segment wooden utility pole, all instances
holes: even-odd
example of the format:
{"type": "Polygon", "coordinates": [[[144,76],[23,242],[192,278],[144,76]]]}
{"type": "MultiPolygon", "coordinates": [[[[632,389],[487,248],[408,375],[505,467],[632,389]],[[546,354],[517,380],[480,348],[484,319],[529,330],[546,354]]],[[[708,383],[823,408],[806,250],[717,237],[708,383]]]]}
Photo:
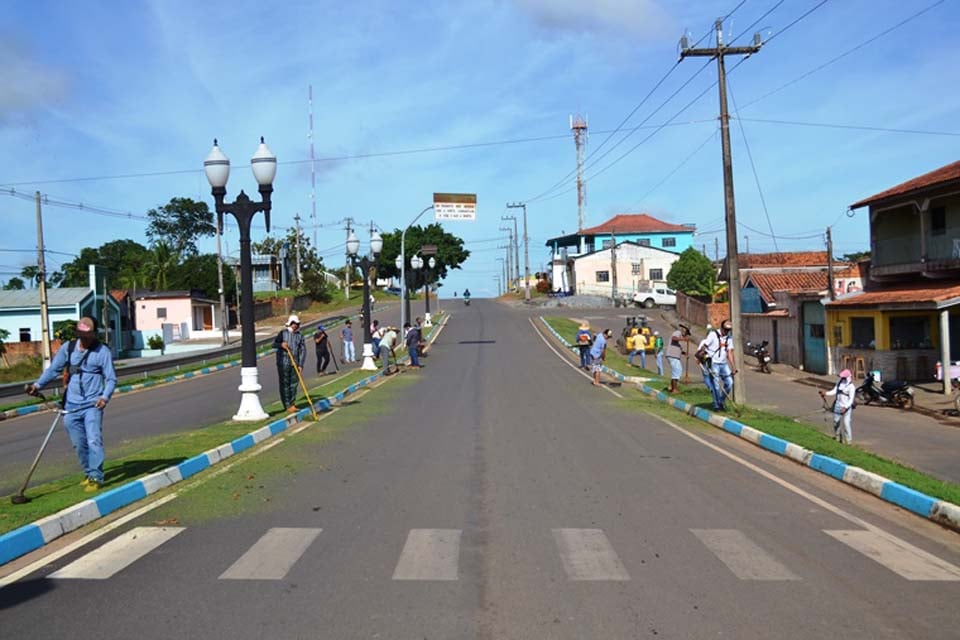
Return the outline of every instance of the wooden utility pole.
{"type": "MultiPolygon", "coordinates": [[[[719,18],[715,23],[717,41],[715,47],[707,48],[689,48],[686,36],[681,39],[681,60],[687,57],[705,57],[716,58],[718,66],[718,79],[723,166],[728,272],[728,284],[730,307],[730,316],[734,336],[741,336],[743,327],[741,319],[740,286],[734,189],[729,129],[729,116],[727,106],[725,57],[729,55],[752,55],[760,50],[762,43],[759,33],[754,35],[753,44],[745,47],[732,47],[723,44],[723,22],[719,18]]],[[[739,403],[746,402],[745,376],[740,376],[734,387],[734,400],[739,403]]]]}
{"type": "Polygon", "coordinates": [[[524,275],[525,297],[525,302],[529,303],[531,296],[529,282],[530,277],[529,264],[529,240],[527,226],[527,216],[526,203],[509,203],[505,206],[509,208],[522,208],[523,214],[523,225],[524,233],[523,237],[524,249],[524,275]]]}
{"type": "Polygon", "coordinates": [[[296,275],[298,287],[302,284],[301,262],[300,241],[301,232],[299,212],[297,212],[294,218],[296,225],[296,238],[295,247],[296,269],[296,275]]]}
{"type": "Polygon", "coordinates": [[[38,256],[38,272],[40,295],[42,357],[44,371],[51,365],[51,350],[48,305],[46,284],[45,253],[43,234],[41,200],[41,195],[38,190],[35,194],[38,256]]]}
{"type": "Polygon", "coordinates": [[[613,305],[616,306],[617,292],[617,286],[618,282],[617,277],[617,250],[615,232],[611,230],[611,292],[613,305]]]}
{"type": "Polygon", "coordinates": [[[831,301],[835,300],[834,272],[833,267],[833,254],[831,228],[828,226],[826,230],[827,262],[828,268],[827,272],[828,278],[828,296],[831,301]]]}

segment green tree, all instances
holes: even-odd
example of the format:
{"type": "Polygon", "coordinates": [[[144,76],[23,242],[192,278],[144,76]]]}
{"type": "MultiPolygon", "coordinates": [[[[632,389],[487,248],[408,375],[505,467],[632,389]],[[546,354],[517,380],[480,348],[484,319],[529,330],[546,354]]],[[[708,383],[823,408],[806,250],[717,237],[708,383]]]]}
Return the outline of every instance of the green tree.
{"type": "Polygon", "coordinates": [[[174,197],[169,203],[158,208],[149,210],[146,214],[150,220],[146,232],[152,244],[167,242],[175,253],[182,256],[190,256],[197,255],[196,241],[202,237],[215,235],[216,230],[213,213],[204,201],[197,202],[189,198],[178,198],[174,197]]]}
{"type": "Polygon", "coordinates": [[[3,287],[4,290],[22,290],[26,287],[24,282],[21,278],[15,277],[11,277],[3,287]]]}
{"type": "Polygon", "coordinates": [[[25,281],[30,283],[30,287],[34,288],[39,285],[40,275],[39,267],[36,265],[29,265],[22,268],[20,275],[25,281]]]}
{"type": "MultiPolygon", "coordinates": [[[[287,229],[286,236],[282,239],[268,235],[260,242],[252,242],[252,249],[254,253],[262,255],[273,255],[279,258],[281,249],[284,242],[288,243],[289,260],[294,275],[296,268],[296,254],[297,232],[296,226],[287,229]]],[[[323,260],[318,255],[310,240],[300,229],[300,268],[304,283],[301,289],[312,295],[317,292],[308,290],[306,286],[306,274],[311,271],[322,275],[324,268],[323,260]]]]}
{"type": "MultiPolygon", "coordinates": [[[[423,227],[417,226],[411,227],[407,230],[405,251],[409,276],[410,290],[422,289],[426,281],[426,268],[415,271],[409,268],[409,260],[415,254],[419,253],[421,246],[428,244],[437,246],[436,266],[431,275],[432,281],[436,282],[445,278],[449,269],[459,269],[469,256],[471,251],[464,249],[462,239],[445,231],[440,224],[434,223],[423,227]]],[[[400,252],[401,230],[381,234],[384,244],[378,262],[378,276],[383,277],[400,277],[400,271],[396,268],[395,261],[400,252]]]]}
{"type": "Polygon", "coordinates": [[[148,259],[146,267],[151,275],[148,284],[156,290],[166,290],[171,276],[174,270],[179,265],[179,257],[168,243],[164,241],[160,241],[153,246],[148,259]]]}
{"type": "Polygon", "coordinates": [[[320,302],[331,302],[333,295],[333,288],[326,281],[321,271],[315,270],[310,270],[302,272],[303,282],[301,289],[304,293],[308,294],[314,300],[320,302]]]}
{"type": "MultiPolygon", "coordinates": [[[[169,288],[175,290],[200,290],[208,299],[219,300],[219,286],[217,268],[217,254],[201,254],[186,258],[183,262],[173,268],[169,275],[169,288]]],[[[223,273],[225,295],[227,300],[231,300],[235,297],[236,283],[234,273],[228,266],[224,266],[223,273]]]]}
{"type": "Polygon", "coordinates": [[[9,366],[6,356],[7,349],[6,345],[6,341],[9,337],[9,331],[5,329],[0,328],[0,357],[7,366],[9,366]]]}
{"type": "Polygon", "coordinates": [[[79,255],[72,261],[62,265],[63,278],[59,285],[63,287],[79,287],[88,286],[89,282],[88,267],[99,263],[99,251],[95,248],[86,247],[81,250],[79,255]]]}
{"type": "Polygon", "coordinates": [[[861,251],[844,254],[842,257],[843,260],[847,262],[856,263],[866,259],[870,259],[872,253],[868,250],[864,251],[861,251]]]}
{"type": "Polygon", "coordinates": [[[691,246],[683,252],[671,268],[667,276],[667,285],[674,290],[693,295],[709,296],[714,293],[716,278],[716,273],[713,265],[708,258],[691,246]]]}

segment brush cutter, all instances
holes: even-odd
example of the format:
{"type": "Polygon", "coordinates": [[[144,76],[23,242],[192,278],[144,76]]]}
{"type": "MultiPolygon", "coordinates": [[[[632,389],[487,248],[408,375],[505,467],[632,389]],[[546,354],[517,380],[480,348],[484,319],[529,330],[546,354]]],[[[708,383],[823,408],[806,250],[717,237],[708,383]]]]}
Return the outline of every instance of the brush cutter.
{"type": "MultiPolygon", "coordinates": [[[[63,416],[69,412],[64,409],[57,407],[54,420],[49,429],[18,492],[10,498],[13,504],[25,504],[31,500],[25,495],[25,491],[33,474],[34,473],[55,429],[63,416]]],[[[45,401],[46,399],[43,395],[38,392],[33,395],[45,401]]]]}
{"type": "Polygon", "coordinates": [[[298,380],[308,402],[312,414],[315,421],[319,420],[319,418],[308,391],[300,371],[300,369],[297,365],[289,346],[283,346],[290,360],[291,365],[296,373],[298,380]]]}
{"type": "Polygon", "coordinates": [[[701,371],[709,375],[713,383],[714,387],[718,390],[722,397],[725,405],[729,404],[734,413],[738,417],[742,415],[742,409],[732,398],[727,392],[720,377],[713,371],[712,367],[707,367],[702,363],[700,363],[701,371]]]}

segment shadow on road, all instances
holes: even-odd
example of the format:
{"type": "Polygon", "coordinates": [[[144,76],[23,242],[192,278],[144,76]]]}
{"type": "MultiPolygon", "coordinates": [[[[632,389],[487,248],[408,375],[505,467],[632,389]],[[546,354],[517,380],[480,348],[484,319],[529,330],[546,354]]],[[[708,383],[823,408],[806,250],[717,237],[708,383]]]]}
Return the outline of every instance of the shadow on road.
{"type": "Polygon", "coordinates": [[[34,580],[20,581],[8,586],[0,588],[0,610],[11,608],[33,599],[44,595],[55,588],[54,581],[43,579],[32,579],[34,580]]]}

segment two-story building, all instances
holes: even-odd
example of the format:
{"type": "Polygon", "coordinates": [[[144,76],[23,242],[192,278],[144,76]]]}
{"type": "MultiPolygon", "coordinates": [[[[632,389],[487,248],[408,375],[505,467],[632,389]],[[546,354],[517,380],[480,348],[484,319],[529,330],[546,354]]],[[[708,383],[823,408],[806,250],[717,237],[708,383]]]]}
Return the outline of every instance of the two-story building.
{"type": "Polygon", "coordinates": [[[576,257],[604,250],[622,242],[629,242],[642,247],[651,247],[679,255],[693,244],[693,237],[696,230],[694,225],[680,225],[664,222],[646,214],[618,214],[599,225],[549,239],[544,243],[551,249],[552,257],[551,277],[553,289],[568,292],[573,291],[577,282],[573,261],[576,257]]]}
{"type": "MultiPolygon", "coordinates": [[[[831,372],[848,366],[858,374],[865,370],[879,370],[885,379],[933,380],[937,361],[951,362],[951,354],[960,354],[960,190],[960,164],[960,160],[851,204],[850,209],[869,208],[871,262],[863,290],[841,296],[827,304],[828,347],[831,372]]],[[[949,384],[945,382],[944,392],[949,392],[949,384]]]]}

